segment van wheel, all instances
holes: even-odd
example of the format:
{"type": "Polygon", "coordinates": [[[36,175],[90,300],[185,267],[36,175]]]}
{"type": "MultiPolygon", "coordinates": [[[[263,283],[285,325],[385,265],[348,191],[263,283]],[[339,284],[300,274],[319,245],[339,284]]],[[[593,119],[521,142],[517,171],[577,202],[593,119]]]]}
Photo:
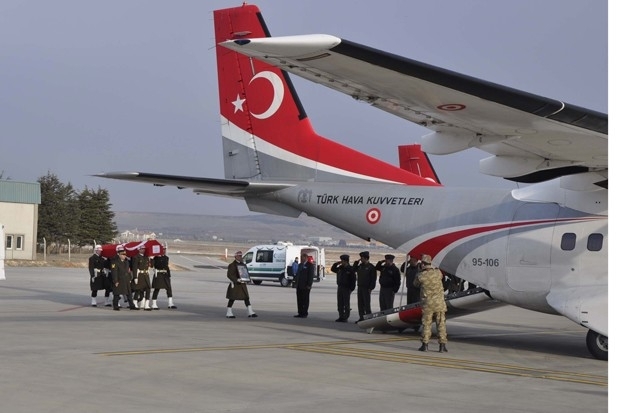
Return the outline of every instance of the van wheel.
{"type": "Polygon", "coordinates": [[[280,279],[280,283],[282,287],[286,287],[289,286],[290,282],[285,276],[281,276],[280,279]]]}
{"type": "Polygon", "coordinates": [[[260,285],[262,282],[262,280],[252,280],[252,283],[256,285],[260,285]]]}

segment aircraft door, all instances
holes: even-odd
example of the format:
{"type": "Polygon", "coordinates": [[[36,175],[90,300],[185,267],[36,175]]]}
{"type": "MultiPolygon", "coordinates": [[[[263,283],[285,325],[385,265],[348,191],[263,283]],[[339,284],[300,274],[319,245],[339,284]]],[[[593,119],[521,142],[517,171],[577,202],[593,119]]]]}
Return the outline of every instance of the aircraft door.
{"type": "MultiPolygon", "coordinates": [[[[523,292],[540,292],[549,290],[551,283],[551,257],[554,228],[554,221],[534,227],[530,225],[522,226],[516,226],[510,230],[508,235],[506,264],[507,283],[513,290],[523,292]]],[[[542,203],[525,203],[515,211],[513,222],[517,223],[545,219],[556,220],[560,210],[558,204],[542,203]]]]}

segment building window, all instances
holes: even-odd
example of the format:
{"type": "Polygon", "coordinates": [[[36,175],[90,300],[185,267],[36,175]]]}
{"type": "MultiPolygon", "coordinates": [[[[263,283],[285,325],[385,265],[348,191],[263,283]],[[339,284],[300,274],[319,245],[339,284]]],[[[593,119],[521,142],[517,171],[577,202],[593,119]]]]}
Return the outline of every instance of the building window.
{"type": "Polygon", "coordinates": [[[576,241],[576,234],[574,233],[566,233],[562,235],[561,244],[561,249],[565,251],[570,251],[575,249],[576,241]]]}
{"type": "Polygon", "coordinates": [[[603,235],[599,233],[593,233],[588,236],[587,245],[587,249],[590,251],[599,251],[602,249],[603,241],[603,235]]]}
{"type": "Polygon", "coordinates": [[[5,249],[10,250],[20,250],[20,251],[24,249],[24,235],[16,235],[12,234],[10,235],[6,235],[6,240],[5,249]]]}
{"type": "Polygon", "coordinates": [[[23,250],[23,244],[24,236],[22,235],[17,235],[15,238],[15,249],[18,250],[23,250]]]}

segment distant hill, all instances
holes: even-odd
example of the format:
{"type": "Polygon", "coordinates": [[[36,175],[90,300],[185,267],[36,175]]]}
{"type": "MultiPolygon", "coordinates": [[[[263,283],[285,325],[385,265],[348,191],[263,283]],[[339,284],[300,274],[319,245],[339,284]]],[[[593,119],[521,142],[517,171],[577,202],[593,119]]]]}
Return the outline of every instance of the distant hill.
{"type": "Polygon", "coordinates": [[[349,243],[355,243],[362,242],[359,238],[317,219],[303,215],[298,218],[292,218],[273,215],[261,214],[242,216],[226,216],[136,212],[115,212],[115,219],[119,231],[155,232],[160,238],[171,239],[178,238],[196,240],[207,240],[220,239],[233,242],[246,241],[261,243],[269,243],[273,241],[288,241],[299,243],[318,237],[330,237],[336,242],[343,240],[349,243]]]}

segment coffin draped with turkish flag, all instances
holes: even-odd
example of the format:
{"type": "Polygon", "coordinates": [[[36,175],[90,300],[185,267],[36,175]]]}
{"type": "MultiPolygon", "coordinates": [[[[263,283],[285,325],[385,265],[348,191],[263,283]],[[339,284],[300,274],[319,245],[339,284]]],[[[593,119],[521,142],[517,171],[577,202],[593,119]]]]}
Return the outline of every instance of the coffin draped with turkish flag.
{"type": "Polygon", "coordinates": [[[151,257],[163,254],[165,246],[156,240],[148,240],[144,241],[135,241],[118,244],[106,244],[102,245],[102,257],[111,258],[116,255],[116,250],[119,245],[123,245],[128,257],[132,257],[138,254],[138,251],[141,246],[145,246],[145,256],[151,257]]]}

